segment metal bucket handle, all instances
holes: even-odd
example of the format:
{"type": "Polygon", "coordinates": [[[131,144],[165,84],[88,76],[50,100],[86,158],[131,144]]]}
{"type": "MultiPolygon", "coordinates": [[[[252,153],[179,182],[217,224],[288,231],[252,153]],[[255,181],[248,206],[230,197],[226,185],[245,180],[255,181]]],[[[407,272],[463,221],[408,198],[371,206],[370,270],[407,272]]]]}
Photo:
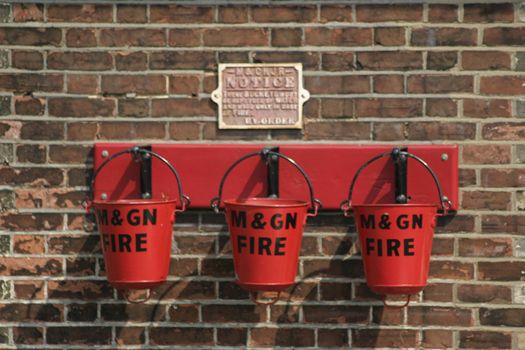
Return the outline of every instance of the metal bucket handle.
{"type": "Polygon", "coordinates": [[[176,212],[181,212],[185,211],[187,206],[190,204],[190,200],[189,196],[183,194],[183,190],[179,175],[175,169],[167,159],[157,153],[134,146],[134,147],[118,152],[114,154],[105,160],[94,172],[92,177],[89,195],[88,199],[86,200],[87,204],[87,208],[89,208],[94,198],[94,187],[95,181],[97,176],[100,172],[109,162],[118,157],[122,155],[130,153],[135,156],[139,156],[139,154],[143,154],[154,157],[158,159],[164,163],[171,171],[174,175],[176,179],[179,191],[179,200],[181,204],[181,209],[175,209],[176,212]]]}
{"type": "Polygon", "coordinates": [[[351,202],[354,186],[358,177],[363,170],[369,165],[375,161],[381,158],[386,156],[399,155],[404,155],[414,159],[424,166],[424,167],[432,176],[435,183],[437,187],[441,206],[443,211],[442,215],[446,215],[451,206],[451,202],[447,197],[443,195],[440,183],[435,173],[425,161],[419,157],[413,154],[404,151],[400,151],[399,148],[395,148],[395,149],[389,152],[382,153],[370,159],[361,166],[356,173],[351,183],[349,192],[348,199],[341,202],[340,206],[343,211],[345,216],[350,216],[351,202]]]}
{"type": "Polygon", "coordinates": [[[276,156],[285,160],[292,164],[302,174],[306,181],[309,188],[311,205],[313,209],[313,213],[308,213],[307,216],[316,216],[321,205],[321,201],[314,197],[313,187],[309,178],[305,171],[292,159],[280,153],[275,152],[266,150],[262,151],[248,154],[242,157],[232,164],[225,173],[222,178],[219,187],[219,191],[218,195],[211,200],[210,204],[213,209],[216,213],[220,213],[220,204],[222,200],[223,187],[226,179],[229,174],[238,164],[247,159],[256,156],[264,156],[271,155],[276,156]]]}

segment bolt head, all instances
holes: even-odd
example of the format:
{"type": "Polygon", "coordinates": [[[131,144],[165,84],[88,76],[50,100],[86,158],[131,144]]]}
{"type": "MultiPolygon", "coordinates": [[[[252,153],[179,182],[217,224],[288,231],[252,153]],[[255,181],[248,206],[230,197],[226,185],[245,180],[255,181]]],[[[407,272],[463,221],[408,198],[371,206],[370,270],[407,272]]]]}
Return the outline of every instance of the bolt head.
{"type": "Polygon", "coordinates": [[[103,150],[101,153],[101,155],[103,158],[107,158],[109,156],[109,152],[107,150],[103,150]]]}
{"type": "Polygon", "coordinates": [[[101,199],[104,200],[106,200],[108,197],[106,193],[102,193],[101,195],[101,199]]]}
{"type": "Polygon", "coordinates": [[[447,161],[449,157],[448,154],[444,153],[441,155],[441,159],[444,161],[447,161]]]}

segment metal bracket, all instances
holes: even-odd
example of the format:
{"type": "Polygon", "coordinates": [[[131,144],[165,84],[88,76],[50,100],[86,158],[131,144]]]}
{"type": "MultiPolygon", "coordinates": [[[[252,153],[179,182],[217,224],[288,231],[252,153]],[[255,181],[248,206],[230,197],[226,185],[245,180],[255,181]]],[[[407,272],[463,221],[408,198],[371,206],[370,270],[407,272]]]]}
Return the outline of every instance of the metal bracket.
{"type": "Polygon", "coordinates": [[[263,159],[267,165],[267,186],[268,184],[267,192],[267,196],[271,198],[275,198],[279,197],[279,156],[269,154],[269,152],[279,153],[279,147],[265,147],[262,152],[261,155],[263,159]]]}
{"type": "Polygon", "coordinates": [[[408,202],[407,187],[407,156],[399,152],[407,152],[408,148],[405,147],[401,148],[397,147],[392,150],[392,159],[395,164],[395,202],[400,204],[404,204],[408,202]]]}
{"type": "MultiPolygon", "coordinates": [[[[153,191],[152,186],[152,167],[151,158],[150,154],[146,153],[139,153],[134,153],[135,161],[140,163],[140,191],[142,199],[151,199],[153,191]]],[[[151,152],[153,148],[149,145],[147,146],[136,147],[138,151],[138,149],[143,149],[151,152]]]]}

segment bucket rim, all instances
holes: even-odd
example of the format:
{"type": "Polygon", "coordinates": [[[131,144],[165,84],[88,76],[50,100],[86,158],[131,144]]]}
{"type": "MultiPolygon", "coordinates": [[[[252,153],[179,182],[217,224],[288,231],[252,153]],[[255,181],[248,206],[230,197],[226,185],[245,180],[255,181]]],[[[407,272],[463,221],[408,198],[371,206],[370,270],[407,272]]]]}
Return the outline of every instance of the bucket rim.
{"type": "Polygon", "coordinates": [[[176,199],[161,200],[159,199],[119,199],[115,200],[94,200],[93,203],[95,205],[109,205],[107,204],[114,205],[142,205],[163,204],[171,204],[171,203],[175,204],[179,201],[176,199]]]}
{"type": "Polygon", "coordinates": [[[390,203],[392,204],[382,203],[374,204],[368,203],[370,204],[353,204],[349,207],[351,208],[355,208],[362,207],[366,208],[375,207],[395,207],[404,208],[408,207],[412,208],[421,207],[433,207],[437,208],[440,206],[436,204],[427,203],[429,204],[407,203],[404,204],[400,203],[390,203]]]}
{"type": "Polygon", "coordinates": [[[223,201],[225,205],[238,205],[252,207],[288,208],[295,207],[308,207],[309,203],[303,200],[290,199],[276,198],[254,197],[247,197],[249,198],[244,198],[228,199],[223,201]],[[271,201],[274,203],[264,203],[264,201],[271,201]]]}

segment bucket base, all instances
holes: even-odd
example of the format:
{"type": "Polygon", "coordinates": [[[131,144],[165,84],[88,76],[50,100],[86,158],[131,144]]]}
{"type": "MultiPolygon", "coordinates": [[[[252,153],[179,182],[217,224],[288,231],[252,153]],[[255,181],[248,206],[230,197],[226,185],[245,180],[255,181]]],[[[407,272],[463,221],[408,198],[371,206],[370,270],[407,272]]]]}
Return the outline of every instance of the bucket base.
{"type": "Polygon", "coordinates": [[[396,286],[389,285],[377,286],[379,285],[373,286],[369,286],[370,290],[377,294],[384,295],[413,295],[418,293],[426,287],[426,285],[394,285],[396,286]]]}
{"type": "Polygon", "coordinates": [[[166,281],[164,280],[158,280],[156,281],[109,281],[109,282],[114,288],[119,289],[125,290],[130,289],[152,289],[161,285],[166,281]]]}
{"type": "Polygon", "coordinates": [[[242,283],[238,281],[235,282],[240,286],[240,287],[249,292],[266,291],[282,291],[288,288],[294,284],[295,282],[291,283],[281,284],[267,284],[257,283],[259,284],[251,283],[242,283]]]}

